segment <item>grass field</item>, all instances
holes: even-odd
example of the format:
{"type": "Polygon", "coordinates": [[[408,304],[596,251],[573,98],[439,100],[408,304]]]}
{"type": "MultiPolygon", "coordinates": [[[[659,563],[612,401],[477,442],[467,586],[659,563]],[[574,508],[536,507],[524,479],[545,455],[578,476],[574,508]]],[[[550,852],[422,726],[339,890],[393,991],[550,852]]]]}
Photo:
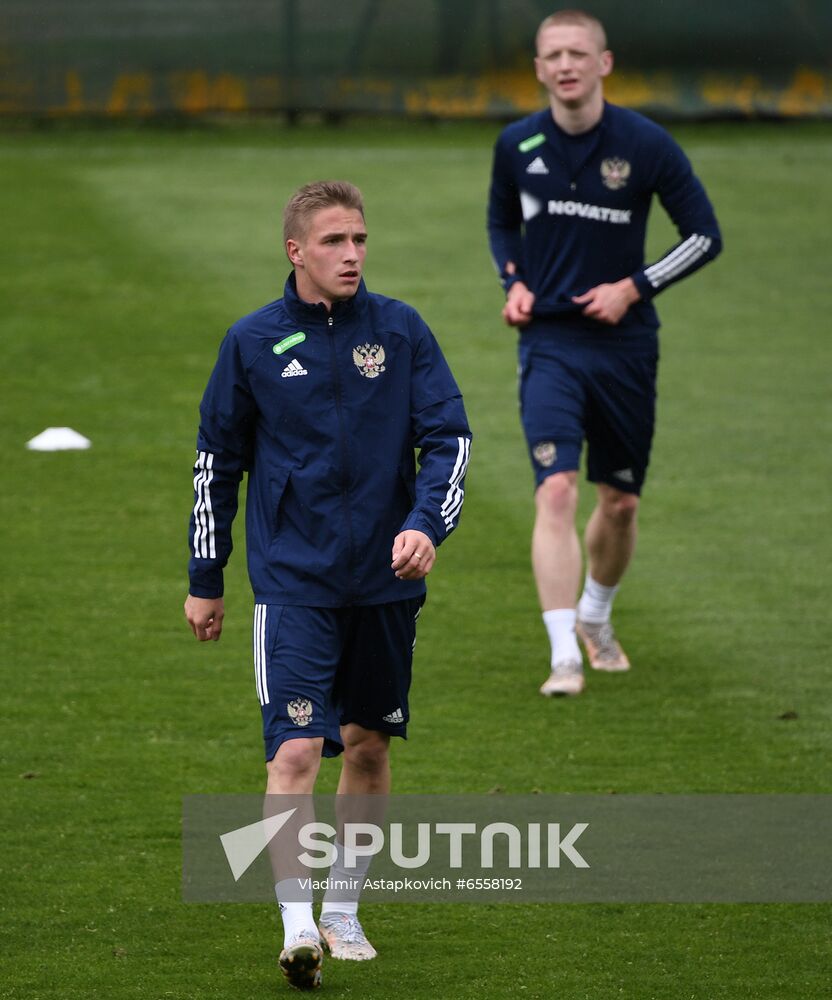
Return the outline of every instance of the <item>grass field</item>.
{"type": "MultiPolygon", "coordinates": [[[[364,126],[288,131],[258,124],[224,130],[43,132],[0,135],[0,260],[2,623],[0,998],[260,998],[277,994],[278,919],[274,906],[185,905],[180,898],[180,813],[186,793],[258,792],[263,784],[259,716],[250,667],[250,606],[240,533],[227,581],[227,624],[221,644],[197,645],[183,621],[187,530],[197,403],[225,328],[238,316],[279,295],[287,268],[278,239],[280,207],[297,184],[323,176],[347,176],[363,187],[369,211],[368,286],[414,303],[437,333],[462,386],[476,438],[462,528],[440,554],[419,636],[409,741],[393,748],[397,792],[832,792],[832,701],[829,676],[830,312],[828,221],[832,212],[832,137],[827,126],[723,126],[676,128],[717,206],[727,249],[716,264],[664,296],[659,428],[645,497],[639,553],[616,607],[618,628],[635,667],[628,676],[593,676],[580,699],[550,702],[537,696],[549,655],[527,564],[533,489],[517,419],[513,335],[499,323],[500,296],[486,249],[483,219],[493,128],[364,126]],[[25,440],[51,425],[70,425],[92,439],[92,451],[43,455],[24,451],[25,440]]],[[[374,905],[364,916],[381,958],[367,966],[326,965],[325,996],[338,997],[773,1000],[828,997],[832,960],[832,905],[631,905],[374,905]]],[[[674,237],[658,210],[650,242],[657,255],[674,237]]],[[[322,783],[333,789],[338,766],[328,766],[322,783]]]]}

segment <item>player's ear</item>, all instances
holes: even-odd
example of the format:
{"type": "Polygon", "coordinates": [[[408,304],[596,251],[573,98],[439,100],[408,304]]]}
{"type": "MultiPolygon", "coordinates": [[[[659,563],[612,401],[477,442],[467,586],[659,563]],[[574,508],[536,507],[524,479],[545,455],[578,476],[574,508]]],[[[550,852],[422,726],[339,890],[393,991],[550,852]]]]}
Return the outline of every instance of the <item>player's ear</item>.
{"type": "Polygon", "coordinates": [[[604,50],[601,54],[601,76],[604,77],[609,76],[613,69],[614,59],[612,50],[604,50]]]}
{"type": "Polygon", "coordinates": [[[303,262],[303,252],[301,247],[295,240],[290,238],[286,242],[286,253],[290,262],[294,266],[302,266],[303,262]]]}

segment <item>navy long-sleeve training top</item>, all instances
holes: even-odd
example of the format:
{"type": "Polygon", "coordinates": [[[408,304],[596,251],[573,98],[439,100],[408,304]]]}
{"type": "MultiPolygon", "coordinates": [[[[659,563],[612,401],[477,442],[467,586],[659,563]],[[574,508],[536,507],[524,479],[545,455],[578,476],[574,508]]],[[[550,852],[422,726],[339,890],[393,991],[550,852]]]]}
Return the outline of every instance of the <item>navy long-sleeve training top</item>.
{"type": "Polygon", "coordinates": [[[718,254],[723,243],[711,203],[683,151],[665,130],[638,113],[605,102],[602,120],[588,132],[572,137],[557,126],[548,108],[505,127],[496,142],[488,209],[488,231],[492,254],[506,291],[515,280],[522,280],[535,295],[534,316],[573,315],[578,320],[582,307],[570,300],[597,285],[631,276],[642,297],[624,316],[619,327],[658,327],[658,318],[651,299],[660,291],[697,270],[718,254]],[[651,201],[655,193],[679,232],[680,240],[656,262],[645,264],[645,236],[651,201]],[[515,264],[516,274],[509,273],[508,262],[515,264]]]}

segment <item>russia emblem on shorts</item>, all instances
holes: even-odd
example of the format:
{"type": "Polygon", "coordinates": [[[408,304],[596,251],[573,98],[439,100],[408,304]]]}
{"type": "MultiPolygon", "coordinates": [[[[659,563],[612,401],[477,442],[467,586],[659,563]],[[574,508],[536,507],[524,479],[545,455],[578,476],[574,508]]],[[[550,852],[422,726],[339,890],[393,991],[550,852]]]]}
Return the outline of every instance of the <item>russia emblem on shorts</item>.
{"type": "Polygon", "coordinates": [[[287,710],[290,717],[294,724],[300,727],[305,727],[312,721],[313,705],[309,699],[297,698],[287,704],[287,710]]]}
{"type": "Polygon", "coordinates": [[[556,446],[554,442],[541,442],[536,445],[533,450],[533,456],[539,465],[545,468],[552,466],[556,459],[556,446]]]}

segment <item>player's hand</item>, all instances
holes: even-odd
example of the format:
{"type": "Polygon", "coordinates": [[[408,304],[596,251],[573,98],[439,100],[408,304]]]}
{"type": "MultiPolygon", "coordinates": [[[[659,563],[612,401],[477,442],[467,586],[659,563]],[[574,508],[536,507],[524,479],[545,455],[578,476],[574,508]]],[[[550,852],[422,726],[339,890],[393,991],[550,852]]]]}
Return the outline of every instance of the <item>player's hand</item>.
{"type": "Polygon", "coordinates": [[[394,540],[392,551],[392,568],[397,578],[405,580],[416,580],[424,578],[430,571],[435,563],[436,549],[429,537],[421,531],[410,529],[398,534],[394,540]]]}
{"type": "Polygon", "coordinates": [[[523,282],[518,281],[511,286],[508,292],[506,302],[501,314],[508,326],[523,327],[531,321],[535,295],[527,288],[523,282]]]}
{"type": "Polygon", "coordinates": [[[189,594],[184,605],[185,616],[194,634],[199,641],[219,641],[221,634],[224,615],[224,603],[223,598],[206,599],[193,596],[189,594]]]}
{"type": "Polygon", "coordinates": [[[631,278],[628,277],[617,282],[601,284],[590,289],[581,295],[572,297],[572,301],[579,305],[583,305],[582,314],[601,322],[614,326],[623,318],[630,306],[642,297],[631,278]]]}

